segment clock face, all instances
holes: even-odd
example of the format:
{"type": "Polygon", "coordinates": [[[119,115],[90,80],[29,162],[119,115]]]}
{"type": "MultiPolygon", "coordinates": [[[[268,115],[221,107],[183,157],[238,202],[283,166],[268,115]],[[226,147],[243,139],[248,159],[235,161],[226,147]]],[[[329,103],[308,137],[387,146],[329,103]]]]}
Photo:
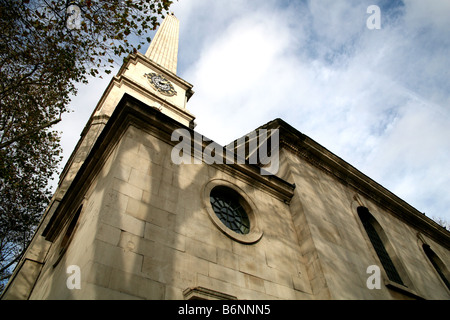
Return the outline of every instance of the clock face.
{"type": "Polygon", "coordinates": [[[145,74],[145,75],[148,79],[151,85],[159,92],[165,95],[170,96],[176,95],[177,93],[174,88],[170,81],[168,80],[163,76],[155,73],[147,73],[149,74],[145,74]]]}

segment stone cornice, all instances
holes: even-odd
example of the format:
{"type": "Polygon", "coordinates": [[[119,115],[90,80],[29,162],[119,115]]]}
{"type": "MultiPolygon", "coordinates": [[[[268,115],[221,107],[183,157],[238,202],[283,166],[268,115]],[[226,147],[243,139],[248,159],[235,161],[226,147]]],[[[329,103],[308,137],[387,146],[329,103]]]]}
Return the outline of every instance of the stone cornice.
{"type": "MultiPolygon", "coordinates": [[[[172,145],[177,143],[170,140],[174,129],[185,129],[193,134],[194,130],[185,126],[157,110],[133,97],[128,94],[124,94],[87,157],[83,163],[74,179],[48,223],[42,234],[49,241],[54,241],[63,227],[72,217],[94,179],[128,127],[132,125],[149,133],[172,145]]],[[[218,164],[212,165],[258,188],[265,190],[286,203],[291,199],[295,186],[276,176],[264,176],[260,174],[260,169],[257,165],[239,164],[226,165],[218,164]]]]}
{"type": "Polygon", "coordinates": [[[450,232],[397,196],[358,170],[348,163],[325,148],[307,136],[297,130],[281,119],[276,119],[260,127],[267,129],[279,129],[280,135],[280,147],[295,154],[321,170],[334,177],[345,185],[350,187],[361,194],[372,200],[395,216],[437,241],[446,248],[450,248],[450,232]]]}
{"type": "Polygon", "coordinates": [[[118,73],[118,76],[124,74],[125,71],[130,63],[135,64],[139,62],[146,66],[166,75],[170,80],[174,82],[181,87],[186,90],[186,96],[188,101],[194,93],[193,89],[193,85],[178,76],[174,73],[162,67],[145,56],[138,52],[129,56],[127,63],[122,66],[118,73]]]}
{"type": "Polygon", "coordinates": [[[195,118],[187,109],[183,109],[163,99],[157,95],[151,92],[146,88],[134,81],[130,78],[126,76],[121,76],[114,79],[115,84],[118,86],[126,85],[131,88],[135,91],[145,96],[150,98],[156,102],[160,105],[166,108],[175,114],[189,121],[193,121],[195,118]]]}

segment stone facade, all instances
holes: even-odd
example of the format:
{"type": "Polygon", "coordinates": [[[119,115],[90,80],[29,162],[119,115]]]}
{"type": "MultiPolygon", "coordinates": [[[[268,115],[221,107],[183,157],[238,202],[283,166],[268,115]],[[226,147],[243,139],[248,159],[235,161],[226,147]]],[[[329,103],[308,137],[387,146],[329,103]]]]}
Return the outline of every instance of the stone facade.
{"type": "MultiPolygon", "coordinates": [[[[279,130],[279,170],[277,175],[261,175],[260,164],[208,164],[200,159],[177,165],[172,160],[172,152],[177,142],[171,139],[172,132],[181,128],[194,135],[194,117],[185,107],[192,93],[192,86],[177,76],[171,60],[169,69],[140,54],[132,56],[110,83],[82,134],[80,141],[61,176],[59,186],[26,253],[18,265],[1,299],[358,299],[450,299],[448,286],[450,259],[450,233],[350,165],[280,119],[272,121],[258,129],[279,130]],[[250,219],[249,234],[238,234],[231,231],[215,216],[210,200],[211,190],[221,185],[238,193],[250,219]],[[391,280],[360,216],[361,211],[366,212],[402,282],[391,280]],[[151,87],[144,75],[149,72],[163,74],[175,88],[177,96],[164,96],[151,87]],[[381,287],[374,289],[368,287],[368,266],[379,266],[381,287]]],[[[179,32],[173,20],[166,32],[179,32]]],[[[164,52],[163,48],[154,48],[155,52],[164,52]]]]}
{"type": "MultiPolygon", "coordinates": [[[[29,253],[21,268],[30,270],[28,276],[36,281],[28,292],[20,292],[19,279],[24,272],[18,273],[3,298],[56,299],[183,299],[190,297],[253,299],[449,299],[449,292],[422,250],[422,243],[428,244],[447,267],[450,260],[448,248],[450,234],[425,217],[419,216],[420,222],[389,210],[389,201],[402,201],[390,193],[391,200],[374,198],[364,189],[343,181],[323,169],[327,154],[322,154],[323,161],[312,161],[312,155],[287,146],[295,139],[283,133],[292,128],[279,119],[268,125],[275,126],[281,131],[280,177],[261,176],[256,165],[181,164],[174,165],[170,157],[175,143],[170,138],[172,130],[182,127],[178,122],[126,94],[119,104],[67,192],[38,238],[47,252],[38,251],[33,258],[29,253]],[[232,238],[215,225],[208,212],[205,190],[210,184],[225,185],[237,190],[254,208],[254,216],[262,235],[255,243],[243,243],[232,238]],[[367,266],[380,264],[357,215],[357,207],[366,206],[382,227],[394,250],[405,287],[391,282],[382,271],[383,287],[372,290],[367,288],[367,266]],[[80,266],[81,273],[81,289],[69,289],[66,282],[69,276],[66,269],[72,265],[80,266]],[[65,250],[61,250],[73,217],[78,218],[65,250]]],[[[357,174],[356,170],[348,167],[348,175],[357,174]]],[[[374,189],[378,186],[372,181],[368,180],[374,189]]],[[[312,146],[316,143],[302,141],[312,146]]]]}

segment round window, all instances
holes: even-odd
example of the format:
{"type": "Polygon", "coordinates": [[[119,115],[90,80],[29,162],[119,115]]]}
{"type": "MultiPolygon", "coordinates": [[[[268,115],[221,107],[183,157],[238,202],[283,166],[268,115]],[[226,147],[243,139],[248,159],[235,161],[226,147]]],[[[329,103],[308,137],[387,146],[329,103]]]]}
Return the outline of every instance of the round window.
{"type": "Polygon", "coordinates": [[[212,207],[216,215],[224,225],[233,231],[239,234],[248,234],[250,230],[250,220],[242,204],[243,199],[237,192],[232,189],[223,187],[216,187],[211,191],[210,200],[212,207]]]}
{"type": "Polygon", "coordinates": [[[250,196],[245,191],[234,184],[223,179],[213,179],[205,184],[202,195],[204,206],[208,214],[215,226],[232,239],[245,244],[252,244],[258,242],[261,238],[263,233],[259,227],[257,215],[258,209],[250,196]]]}

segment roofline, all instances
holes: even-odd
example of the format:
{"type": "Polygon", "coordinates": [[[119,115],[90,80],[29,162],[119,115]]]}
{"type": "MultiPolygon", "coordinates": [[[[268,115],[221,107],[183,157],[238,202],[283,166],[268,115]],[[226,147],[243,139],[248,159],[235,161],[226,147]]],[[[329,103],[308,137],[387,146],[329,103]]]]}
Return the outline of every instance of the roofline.
{"type": "Polygon", "coordinates": [[[447,229],[440,225],[381,185],[309,137],[299,131],[280,118],[276,118],[257,129],[279,129],[280,141],[280,149],[284,149],[295,154],[321,170],[333,176],[345,185],[350,187],[359,193],[374,201],[374,202],[405,222],[415,227],[432,238],[437,241],[448,249],[450,248],[450,233],[447,229]]]}
{"type": "MultiPolygon", "coordinates": [[[[64,225],[70,220],[84,196],[90,186],[89,182],[96,176],[101,169],[103,164],[129,126],[133,125],[156,135],[161,139],[174,146],[177,142],[171,141],[171,135],[175,129],[184,129],[194,134],[194,130],[182,124],[134,97],[125,93],[115,109],[85,160],[81,166],[72,182],[42,233],[46,240],[53,242],[56,238],[64,225]]],[[[266,190],[286,203],[290,201],[294,193],[295,186],[276,176],[266,176],[260,174],[260,168],[256,165],[234,163],[229,165],[211,164],[218,169],[232,174],[238,178],[248,181],[256,187],[266,190]]]]}

